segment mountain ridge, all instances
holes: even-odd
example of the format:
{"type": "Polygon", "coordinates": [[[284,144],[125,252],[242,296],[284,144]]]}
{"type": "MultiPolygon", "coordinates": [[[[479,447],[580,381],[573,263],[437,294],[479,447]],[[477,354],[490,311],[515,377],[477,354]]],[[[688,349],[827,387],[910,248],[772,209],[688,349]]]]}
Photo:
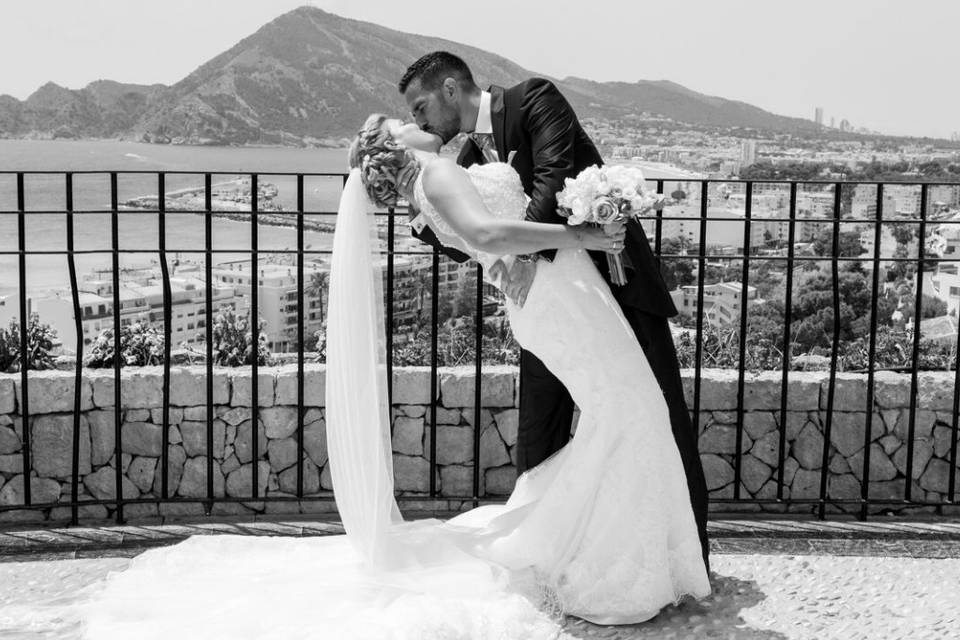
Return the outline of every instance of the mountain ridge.
{"type": "MultiPolygon", "coordinates": [[[[369,112],[404,114],[407,108],[395,85],[408,64],[427,51],[446,49],[466,59],[479,82],[509,86],[537,74],[500,55],[441,38],[400,32],[377,24],[346,18],[306,5],[283,14],[204,63],[173,85],[127,84],[101,79],[75,91],[48,81],[23,101],[0,95],[0,137],[120,138],[138,141],[213,144],[341,145],[369,112]]],[[[812,121],[776,115],[747,103],[701,94],[668,80],[625,82],[599,82],[581,78],[553,79],[580,116],[616,120],[645,113],[699,126],[729,127],[786,133],[812,134],[820,129],[812,121]]]]}

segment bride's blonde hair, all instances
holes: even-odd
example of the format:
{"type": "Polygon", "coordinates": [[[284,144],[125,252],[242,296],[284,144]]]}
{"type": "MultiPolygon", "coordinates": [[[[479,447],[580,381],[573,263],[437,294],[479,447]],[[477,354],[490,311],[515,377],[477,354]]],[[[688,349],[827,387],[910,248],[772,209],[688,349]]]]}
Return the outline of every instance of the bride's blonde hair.
{"type": "Polygon", "coordinates": [[[395,141],[383,124],[389,118],[382,114],[372,114],[367,119],[352,142],[349,151],[349,163],[351,168],[359,168],[361,172],[361,179],[370,200],[380,207],[395,207],[399,198],[397,185],[409,172],[418,169],[417,161],[410,151],[395,141]]]}

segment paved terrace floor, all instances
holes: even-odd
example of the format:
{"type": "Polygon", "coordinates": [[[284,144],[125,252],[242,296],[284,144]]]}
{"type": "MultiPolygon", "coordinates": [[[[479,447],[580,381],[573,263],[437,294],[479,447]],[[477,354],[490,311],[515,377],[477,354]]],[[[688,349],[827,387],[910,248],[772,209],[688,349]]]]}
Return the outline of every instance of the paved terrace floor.
{"type": "MultiPolygon", "coordinates": [[[[864,523],[851,521],[753,520],[716,520],[711,522],[713,595],[699,602],[687,601],[666,610],[646,624],[614,627],[593,625],[573,618],[566,620],[565,638],[786,640],[827,639],[960,639],[960,520],[901,521],[880,520],[864,523]]],[[[0,638],[10,640],[79,638],[79,630],[48,615],[49,623],[30,629],[4,627],[4,607],[53,608],[77,590],[102,579],[111,571],[123,570],[130,558],[151,547],[174,544],[192,535],[316,536],[343,533],[338,521],[272,516],[263,518],[135,525],[0,530],[0,638]]]]}

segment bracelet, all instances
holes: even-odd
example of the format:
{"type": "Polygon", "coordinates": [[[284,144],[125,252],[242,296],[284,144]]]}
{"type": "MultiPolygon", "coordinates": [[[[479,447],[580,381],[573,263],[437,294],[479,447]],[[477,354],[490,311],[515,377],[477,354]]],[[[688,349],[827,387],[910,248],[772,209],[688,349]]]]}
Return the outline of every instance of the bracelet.
{"type": "Polygon", "coordinates": [[[535,254],[520,254],[515,256],[516,260],[523,263],[532,263],[537,261],[541,258],[539,254],[533,253],[535,254]]]}

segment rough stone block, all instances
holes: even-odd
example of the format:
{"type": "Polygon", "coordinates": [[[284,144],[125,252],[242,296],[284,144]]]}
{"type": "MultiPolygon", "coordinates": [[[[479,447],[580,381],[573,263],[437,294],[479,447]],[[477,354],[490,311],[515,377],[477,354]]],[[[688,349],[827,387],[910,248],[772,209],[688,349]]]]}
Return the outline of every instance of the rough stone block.
{"type": "Polygon", "coordinates": [[[745,413],[743,417],[743,425],[744,429],[751,440],[755,440],[777,429],[777,422],[773,413],[768,411],[751,411],[745,413]]]}
{"type": "Polygon", "coordinates": [[[394,404],[417,405],[426,405],[431,402],[430,393],[430,367],[399,367],[393,369],[393,395],[392,400],[394,404]]]}
{"type": "Polygon", "coordinates": [[[136,456],[131,462],[126,474],[142,493],[146,493],[150,491],[153,485],[155,472],[158,464],[158,459],[144,456],[136,456]]]}
{"type": "MultiPolygon", "coordinates": [[[[207,498],[207,475],[206,470],[207,466],[206,459],[200,456],[187,459],[184,464],[183,471],[177,490],[178,495],[185,497],[198,498],[207,498]]],[[[214,460],[213,469],[213,497],[223,497],[225,493],[225,484],[224,477],[218,463],[214,460]]]]}
{"type": "MultiPolygon", "coordinates": [[[[449,465],[440,468],[442,495],[451,497],[456,496],[458,497],[473,496],[473,466],[449,465]]],[[[485,474],[481,472],[479,478],[480,487],[478,495],[484,495],[484,490],[485,474]]]]}
{"type": "MultiPolygon", "coordinates": [[[[404,491],[425,492],[430,490],[430,465],[424,458],[394,454],[393,459],[395,487],[398,491],[404,491]]],[[[321,487],[324,484],[321,478],[321,487]]]]}
{"type": "MultiPolygon", "coordinates": [[[[34,471],[41,477],[54,478],[66,478],[72,476],[74,439],[74,416],[69,414],[48,414],[39,416],[33,421],[31,443],[31,463],[34,471]]],[[[81,477],[91,472],[91,448],[90,429],[86,418],[82,417],[79,423],[79,445],[78,472],[81,477]]]]}
{"type": "Polygon", "coordinates": [[[422,418],[413,418],[399,417],[394,422],[394,429],[392,439],[394,452],[409,455],[423,455],[424,421],[422,418]]]}
{"type": "Polygon", "coordinates": [[[325,407],[326,376],[325,365],[317,364],[309,364],[305,365],[304,384],[304,402],[305,406],[314,407],[325,407]]]}
{"type": "MultiPolygon", "coordinates": [[[[873,443],[870,448],[870,483],[880,482],[894,479],[897,475],[897,469],[890,459],[884,451],[882,446],[877,443],[873,443]]],[[[851,472],[858,481],[863,482],[864,448],[857,452],[848,458],[848,462],[851,472]]]]}
{"type": "Polygon", "coordinates": [[[750,495],[755,495],[763,486],[772,475],[772,471],[770,467],[753,456],[748,454],[742,457],[741,480],[744,486],[750,495]]]}
{"type": "MultiPolygon", "coordinates": [[[[737,371],[721,369],[703,369],[701,375],[701,383],[700,411],[737,410],[737,398],[738,376],[737,371]]],[[[692,373],[684,378],[684,385],[688,407],[693,408],[695,403],[693,398],[694,384],[694,378],[692,373]]]]}
{"type": "MultiPolygon", "coordinates": [[[[717,424],[713,424],[708,426],[698,440],[698,449],[700,453],[734,454],[736,450],[737,427],[733,426],[717,424]]],[[[749,436],[745,432],[741,434],[741,452],[749,451],[753,443],[749,436]]]]}
{"type": "Polygon", "coordinates": [[[750,451],[753,456],[771,466],[776,467],[779,462],[779,447],[780,437],[779,433],[774,431],[766,434],[756,441],[750,451]]]}
{"type": "Polygon", "coordinates": [[[519,415],[518,409],[508,409],[495,414],[495,422],[501,437],[507,445],[512,447],[516,444],[517,438],[519,415]]]}
{"type": "Polygon", "coordinates": [[[0,415],[12,414],[16,411],[17,401],[17,389],[13,375],[0,373],[0,415]]]}
{"type": "MultiPolygon", "coordinates": [[[[233,370],[230,375],[231,393],[230,405],[236,407],[252,407],[252,374],[249,369],[233,370]]],[[[272,369],[260,368],[258,372],[258,406],[262,408],[273,406],[275,399],[275,373],[272,369]]]]}
{"type": "MultiPolygon", "coordinates": [[[[253,457],[253,447],[252,422],[248,420],[238,425],[236,438],[233,444],[237,456],[241,463],[245,464],[251,461],[253,457]]],[[[258,457],[263,458],[267,451],[267,440],[264,426],[262,422],[258,422],[257,429],[258,438],[257,442],[258,452],[258,457]]]]}
{"type": "MultiPolygon", "coordinates": [[[[485,367],[482,378],[480,400],[481,407],[512,407],[514,403],[514,392],[516,381],[516,369],[508,366],[485,367]]],[[[476,399],[475,388],[475,371],[473,367],[455,367],[443,371],[440,376],[440,387],[443,404],[446,408],[473,407],[476,399]]]]}
{"type": "Polygon", "coordinates": [[[13,428],[5,426],[0,426],[0,454],[7,454],[14,453],[21,450],[22,445],[20,437],[13,428]]]}
{"type": "MultiPolygon", "coordinates": [[[[947,371],[929,371],[919,373],[917,387],[917,406],[926,410],[937,411],[953,411],[955,373],[947,371]]],[[[901,406],[908,406],[907,402],[901,406]]]]}
{"type": "MultiPolygon", "coordinates": [[[[50,413],[74,412],[75,374],[71,371],[47,370],[49,371],[29,371],[29,408],[31,415],[50,413]]],[[[93,388],[87,379],[81,379],[80,411],[87,411],[93,408],[93,388]]],[[[14,393],[18,402],[22,399],[21,390],[21,381],[19,375],[13,379],[14,393]]],[[[2,402],[2,391],[0,391],[0,402],[2,402]]]]}
{"type": "Polygon", "coordinates": [[[121,403],[124,408],[152,408],[162,406],[162,367],[132,367],[124,369],[121,375],[121,403]]]}
{"type": "MultiPolygon", "coordinates": [[[[909,405],[911,380],[911,376],[889,371],[879,371],[874,374],[874,404],[883,409],[898,409],[909,405]]],[[[866,388],[866,376],[864,376],[864,385],[866,388]]],[[[865,410],[865,405],[857,410],[865,410]]]]}
{"type": "MultiPolygon", "coordinates": [[[[303,461],[303,490],[305,495],[317,492],[320,488],[320,473],[318,468],[306,456],[303,461]]],[[[292,466],[279,474],[278,478],[280,489],[285,492],[292,494],[296,494],[297,470],[296,466],[292,466]]]]}
{"type": "MultiPolygon", "coordinates": [[[[948,491],[949,485],[950,466],[948,462],[940,459],[934,458],[928,464],[925,471],[919,481],[919,485],[926,490],[944,494],[948,491]]],[[[956,471],[960,475],[960,468],[956,471]]]]}
{"type": "MultiPolygon", "coordinates": [[[[296,364],[286,364],[277,368],[276,389],[276,404],[280,406],[292,406],[296,407],[298,402],[298,370],[296,364]]],[[[305,406],[306,404],[306,388],[304,392],[305,406]]]]}
{"type": "MultiPolygon", "coordinates": [[[[934,450],[934,444],[932,440],[926,439],[919,439],[914,441],[912,467],[912,479],[917,480],[923,475],[928,463],[933,456],[934,450]]],[[[894,454],[891,461],[898,471],[905,476],[907,475],[908,445],[904,443],[894,454]]]]}
{"type": "MultiPolygon", "coordinates": [[[[179,427],[182,443],[188,457],[205,456],[208,450],[207,433],[207,422],[185,421],[179,427]]],[[[212,425],[213,429],[213,437],[210,444],[214,458],[223,459],[226,435],[226,424],[221,420],[214,420],[212,425]]]]}
{"type": "MultiPolygon", "coordinates": [[[[207,406],[207,380],[205,367],[191,366],[189,367],[171,367],[170,378],[170,392],[171,404],[187,407],[207,406]]],[[[230,400],[230,379],[227,371],[219,368],[213,368],[213,405],[227,405],[230,400]]]]}
{"type": "Polygon", "coordinates": [[[163,427],[150,423],[140,422],[138,423],[125,423],[122,428],[121,435],[121,450],[134,455],[157,457],[162,454],[162,441],[163,427]]]}
{"type": "Polygon", "coordinates": [[[859,479],[848,473],[843,475],[837,475],[833,476],[828,479],[828,496],[832,498],[843,499],[856,499],[860,498],[861,492],[861,484],[859,479]]]}
{"type": "Polygon", "coordinates": [[[725,460],[717,455],[708,453],[700,456],[706,480],[708,490],[713,491],[733,482],[734,476],[734,468],[725,460]]]}
{"type": "Polygon", "coordinates": [[[813,470],[821,469],[824,450],[824,439],[818,428],[811,423],[807,423],[807,425],[800,433],[792,445],[791,450],[792,455],[804,469],[813,470]]]}
{"type": "MultiPolygon", "coordinates": [[[[30,481],[31,487],[31,503],[36,505],[54,503],[59,501],[61,494],[61,484],[54,479],[32,477],[30,481]]],[[[24,505],[25,495],[24,478],[22,474],[18,474],[4,484],[0,492],[0,505],[7,506],[24,505]]]]}
{"type": "Polygon", "coordinates": [[[421,418],[426,415],[427,407],[423,405],[403,405],[398,407],[405,416],[415,418],[421,418]]]}
{"type": "Polygon", "coordinates": [[[94,468],[107,463],[114,454],[115,442],[115,412],[111,410],[99,410],[88,412],[86,415],[89,425],[91,440],[91,463],[94,468]]]}
{"type": "Polygon", "coordinates": [[[274,439],[269,441],[267,449],[267,456],[269,460],[269,468],[278,473],[295,465],[297,460],[297,443],[295,439],[291,437],[280,439],[274,439]]]}
{"type": "MultiPolygon", "coordinates": [[[[85,477],[83,482],[89,493],[99,500],[111,500],[116,498],[116,470],[110,467],[103,467],[85,477]]],[[[125,474],[121,479],[121,494],[123,499],[133,499],[139,497],[140,493],[139,489],[125,474]]]]}
{"type": "Polygon", "coordinates": [[[483,430],[480,439],[480,465],[481,469],[485,469],[510,464],[511,460],[505,444],[495,426],[492,423],[483,430]]]}
{"type": "MultiPolygon", "coordinates": [[[[866,412],[867,393],[866,375],[840,372],[836,376],[833,411],[848,412],[866,412]]],[[[829,378],[825,378],[821,385],[819,406],[824,411],[828,409],[829,386],[829,378]]]]}
{"type": "Polygon", "coordinates": [[[517,478],[517,471],[515,467],[511,465],[486,470],[484,474],[485,494],[487,495],[506,496],[512,494],[517,478]]]}
{"type": "Polygon", "coordinates": [[[327,441],[326,436],[325,421],[319,420],[306,424],[304,431],[304,449],[311,461],[320,468],[326,465],[328,458],[327,441]]]}
{"type": "Polygon", "coordinates": [[[298,425],[298,413],[296,407],[277,407],[264,408],[260,412],[260,418],[264,424],[267,437],[273,439],[281,439],[289,437],[296,432],[298,425]]]}
{"type": "MultiPolygon", "coordinates": [[[[253,493],[253,467],[251,462],[243,465],[230,473],[226,480],[226,491],[229,496],[239,498],[248,497],[252,497],[253,493]]],[[[267,462],[261,461],[258,464],[258,472],[257,485],[258,489],[257,496],[264,497],[268,489],[270,474],[270,466],[267,462]]]]}
{"type": "MultiPolygon", "coordinates": [[[[462,427],[442,426],[437,428],[437,461],[438,465],[461,464],[473,462],[473,429],[469,427],[462,427]]],[[[428,433],[425,439],[425,447],[429,452],[429,441],[430,437],[428,433]]]]}
{"type": "Polygon", "coordinates": [[[23,469],[23,459],[21,453],[0,455],[0,473],[14,474],[15,473],[22,473],[23,469]]]}

